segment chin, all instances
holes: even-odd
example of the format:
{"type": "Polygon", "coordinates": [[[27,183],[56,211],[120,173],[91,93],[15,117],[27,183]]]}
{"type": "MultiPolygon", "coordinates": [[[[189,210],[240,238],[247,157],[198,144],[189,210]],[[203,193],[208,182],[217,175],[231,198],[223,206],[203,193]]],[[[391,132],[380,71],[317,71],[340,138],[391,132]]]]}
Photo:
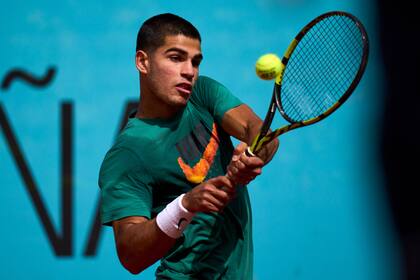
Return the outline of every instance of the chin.
{"type": "Polygon", "coordinates": [[[173,105],[176,107],[182,108],[186,106],[188,102],[188,100],[184,100],[183,102],[178,102],[175,104],[173,105]]]}
{"type": "Polygon", "coordinates": [[[186,97],[184,96],[180,96],[175,100],[174,101],[174,106],[178,106],[182,107],[187,105],[188,101],[190,96],[186,97]]]}
{"type": "Polygon", "coordinates": [[[167,109],[168,110],[175,112],[181,110],[186,107],[187,103],[187,101],[183,100],[185,101],[173,101],[165,104],[168,106],[167,109]]]}

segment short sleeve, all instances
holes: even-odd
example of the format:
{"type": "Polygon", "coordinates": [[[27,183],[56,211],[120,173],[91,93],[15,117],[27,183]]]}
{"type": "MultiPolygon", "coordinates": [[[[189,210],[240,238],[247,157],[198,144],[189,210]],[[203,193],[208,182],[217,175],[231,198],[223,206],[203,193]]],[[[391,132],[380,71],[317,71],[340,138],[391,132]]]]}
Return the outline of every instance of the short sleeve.
{"type": "Polygon", "coordinates": [[[106,155],[101,167],[99,177],[99,185],[101,193],[101,202],[100,211],[102,224],[111,226],[111,222],[125,217],[134,216],[143,216],[151,219],[152,199],[152,190],[148,174],[139,158],[131,150],[124,148],[113,148],[106,155]]]}
{"type": "Polygon", "coordinates": [[[192,99],[200,105],[207,108],[208,111],[215,117],[216,121],[220,123],[225,113],[229,110],[242,104],[242,102],[228,90],[225,86],[218,82],[208,77],[204,76],[200,76],[197,81],[194,87],[192,99]]]}

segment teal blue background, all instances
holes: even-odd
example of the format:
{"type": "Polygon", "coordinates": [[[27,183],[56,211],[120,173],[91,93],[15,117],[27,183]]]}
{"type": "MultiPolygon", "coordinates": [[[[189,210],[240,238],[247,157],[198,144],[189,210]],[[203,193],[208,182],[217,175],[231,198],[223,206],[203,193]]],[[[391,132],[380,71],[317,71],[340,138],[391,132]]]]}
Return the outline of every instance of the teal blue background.
{"type": "MultiPolygon", "coordinates": [[[[191,21],[201,31],[204,59],[200,72],[221,82],[264,118],[273,83],[260,80],[255,76],[254,63],[261,54],[271,51],[281,55],[299,29],[316,16],[329,10],[343,10],[353,13],[364,22],[371,40],[370,60],[364,78],[350,100],[332,116],[319,124],[284,135],[277,155],[258,178],[249,186],[254,214],[255,279],[397,279],[400,271],[400,255],[385,198],[383,177],[377,159],[379,135],[378,128],[382,112],[381,61],[378,51],[375,5],[371,1],[353,0],[334,1],[330,0],[186,1],[18,1],[3,3],[0,12],[0,79],[12,68],[20,67],[37,76],[42,76],[50,65],[57,66],[57,74],[49,87],[38,89],[16,80],[8,90],[0,90],[0,102],[7,115],[56,228],[60,228],[60,107],[63,102],[72,102],[74,107],[74,185],[73,256],[56,257],[28,195],[3,134],[0,129],[0,218],[2,222],[0,241],[1,279],[153,279],[153,267],[138,276],[132,276],[118,263],[111,229],[106,228],[102,233],[97,253],[94,257],[84,257],[83,253],[94,216],[98,194],[97,179],[100,163],[116,135],[126,102],[139,97],[138,75],[134,63],[135,39],[140,24],[150,16],[164,12],[175,13],[191,21]]],[[[282,125],[281,117],[277,117],[274,126],[282,125]]]]}

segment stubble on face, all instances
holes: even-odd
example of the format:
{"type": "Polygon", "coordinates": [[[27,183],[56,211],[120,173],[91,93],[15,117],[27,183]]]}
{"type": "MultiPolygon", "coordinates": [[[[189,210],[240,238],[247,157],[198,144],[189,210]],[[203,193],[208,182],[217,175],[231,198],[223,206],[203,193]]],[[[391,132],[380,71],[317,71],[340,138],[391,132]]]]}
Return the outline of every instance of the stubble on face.
{"type": "Polygon", "coordinates": [[[199,70],[199,66],[202,60],[201,45],[199,40],[186,37],[182,35],[176,35],[174,36],[167,36],[164,45],[160,47],[150,55],[148,74],[143,76],[147,81],[148,100],[146,109],[158,117],[165,118],[170,117],[180,110],[185,107],[192,93],[192,88],[198,77],[199,70]]]}

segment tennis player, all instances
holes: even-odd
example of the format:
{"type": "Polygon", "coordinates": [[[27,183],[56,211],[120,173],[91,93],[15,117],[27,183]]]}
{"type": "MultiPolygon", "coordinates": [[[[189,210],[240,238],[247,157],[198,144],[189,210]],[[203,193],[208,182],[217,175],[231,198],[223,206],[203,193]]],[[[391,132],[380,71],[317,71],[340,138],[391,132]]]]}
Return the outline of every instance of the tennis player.
{"type": "Polygon", "coordinates": [[[253,258],[251,212],[250,202],[246,185],[261,173],[261,168],[270,161],[278,146],[277,140],[268,145],[258,156],[248,157],[243,153],[258,132],[262,122],[247,105],[231,94],[227,88],[209,77],[199,76],[199,67],[203,57],[201,50],[201,37],[196,28],[189,22],[173,14],[160,14],[145,21],[138,32],[135,61],[140,81],[140,99],[137,112],[130,119],[114,145],[107,153],[101,167],[99,178],[102,199],[101,216],[103,224],[113,226],[118,256],[123,266],[132,273],[137,274],[157,261],[161,260],[156,272],[156,279],[253,279],[253,258]],[[232,144],[230,135],[242,141],[235,149],[232,144]]]}

